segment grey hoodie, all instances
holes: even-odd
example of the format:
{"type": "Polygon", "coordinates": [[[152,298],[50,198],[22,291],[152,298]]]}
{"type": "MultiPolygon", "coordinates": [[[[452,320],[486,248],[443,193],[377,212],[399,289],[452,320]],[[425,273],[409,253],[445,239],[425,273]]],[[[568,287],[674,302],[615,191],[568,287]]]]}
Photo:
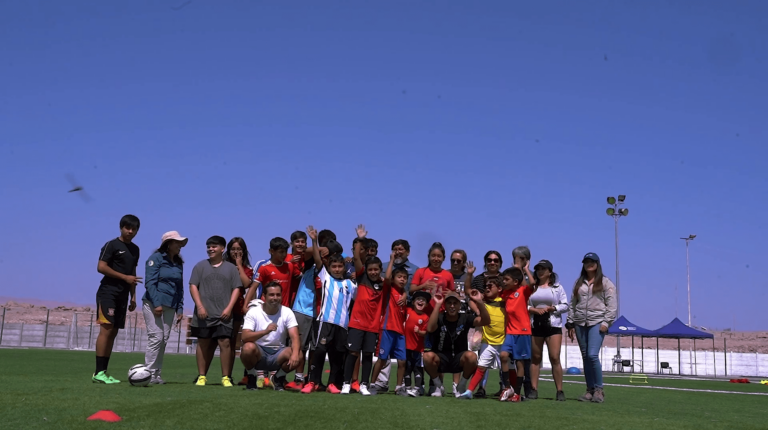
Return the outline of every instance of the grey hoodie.
{"type": "Polygon", "coordinates": [[[608,277],[603,277],[603,290],[596,294],[592,294],[593,284],[588,284],[586,280],[579,288],[577,294],[574,294],[569,304],[569,310],[567,322],[580,326],[591,326],[599,324],[610,327],[617,317],[616,287],[608,277]]]}

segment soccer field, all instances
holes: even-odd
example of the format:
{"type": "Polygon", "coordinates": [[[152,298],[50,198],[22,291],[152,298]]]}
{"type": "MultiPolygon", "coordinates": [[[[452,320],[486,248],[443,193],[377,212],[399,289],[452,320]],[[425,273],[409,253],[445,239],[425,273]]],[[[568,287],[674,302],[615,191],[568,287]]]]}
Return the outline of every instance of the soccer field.
{"type": "MultiPolygon", "coordinates": [[[[543,381],[540,385],[540,399],[516,404],[487,400],[460,401],[450,396],[443,398],[403,398],[391,393],[368,397],[355,394],[346,396],[315,393],[308,395],[268,390],[244,391],[242,387],[224,388],[219,385],[219,361],[215,359],[209,377],[217,384],[199,388],[192,384],[196,369],[194,356],[166,355],[163,376],[169,384],[144,388],[132,387],[126,382],[113,386],[93,384],[90,380],[94,365],[94,352],[29,349],[25,350],[1,349],[0,354],[0,429],[56,428],[219,429],[223,428],[290,429],[297,428],[320,429],[356,428],[470,429],[479,427],[489,429],[556,429],[560,428],[625,429],[702,429],[715,428],[764,429],[768,427],[768,416],[765,412],[768,396],[737,394],[743,392],[768,393],[768,386],[708,381],[651,380],[651,385],[692,389],[733,391],[733,394],[666,390],[653,388],[606,387],[606,404],[581,403],[575,400],[585,386],[575,382],[565,383],[568,402],[552,402],[555,392],[553,382],[543,381]],[[112,410],[124,419],[118,423],[85,421],[87,417],[103,409],[112,410]]],[[[132,365],[143,362],[143,354],[117,353],[110,361],[110,372],[125,382],[127,369],[132,365]]],[[[628,385],[628,377],[608,377],[605,382],[628,385]]],[[[488,387],[491,393],[497,389],[497,372],[492,372],[488,387]]],[[[237,364],[233,375],[242,375],[242,366],[237,364]]],[[[582,377],[569,380],[583,381],[582,377]]]]}

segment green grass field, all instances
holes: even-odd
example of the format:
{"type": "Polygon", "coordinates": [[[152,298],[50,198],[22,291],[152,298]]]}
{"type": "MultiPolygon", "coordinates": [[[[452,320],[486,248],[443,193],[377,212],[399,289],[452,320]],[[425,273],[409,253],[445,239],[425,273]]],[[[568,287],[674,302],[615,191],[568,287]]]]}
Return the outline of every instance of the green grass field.
{"type": "MultiPolygon", "coordinates": [[[[218,385],[220,379],[218,358],[214,362],[209,379],[217,384],[195,388],[191,382],[196,372],[194,356],[166,355],[163,376],[168,385],[144,388],[132,387],[126,382],[113,386],[95,385],[90,380],[94,365],[93,352],[30,349],[24,350],[2,349],[0,353],[0,429],[65,428],[197,429],[226,428],[290,429],[389,428],[440,429],[469,428],[528,429],[584,428],[597,429],[702,429],[717,428],[768,429],[765,407],[768,398],[764,396],[614,387],[606,387],[606,404],[581,403],[575,400],[585,387],[582,383],[565,383],[567,402],[554,402],[554,383],[543,381],[540,385],[540,399],[516,404],[487,400],[460,401],[454,398],[402,398],[390,393],[366,398],[357,394],[346,396],[315,393],[310,395],[264,390],[253,392],[237,387],[226,389],[218,385]],[[124,419],[118,423],[85,421],[88,416],[102,409],[112,410],[124,419]]],[[[699,389],[768,392],[768,386],[731,384],[717,381],[651,380],[651,385],[699,389]]],[[[125,380],[127,370],[131,365],[143,362],[143,354],[116,353],[110,363],[110,372],[119,379],[125,380]]],[[[628,377],[607,377],[605,383],[628,384],[628,377]]],[[[497,385],[496,372],[492,372],[488,390],[495,393],[497,385]]],[[[233,374],[242,376],[242,367],[238,363],[233,374]]],[[[584,382],[582,378],[568,377],[569,380],[584,382]]]]}

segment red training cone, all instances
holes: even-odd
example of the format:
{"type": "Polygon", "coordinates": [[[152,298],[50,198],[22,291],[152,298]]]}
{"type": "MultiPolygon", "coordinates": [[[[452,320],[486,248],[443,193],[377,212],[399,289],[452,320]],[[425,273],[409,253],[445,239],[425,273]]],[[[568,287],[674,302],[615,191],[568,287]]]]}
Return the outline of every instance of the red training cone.
{"type": "Polygon", "coordinates": [[[87,418],[87,420],[99,420],[107,422],[118,422],[122,420],[122,418],[112,411],[108,410],[103,410],[94,414],[87,418]]]}

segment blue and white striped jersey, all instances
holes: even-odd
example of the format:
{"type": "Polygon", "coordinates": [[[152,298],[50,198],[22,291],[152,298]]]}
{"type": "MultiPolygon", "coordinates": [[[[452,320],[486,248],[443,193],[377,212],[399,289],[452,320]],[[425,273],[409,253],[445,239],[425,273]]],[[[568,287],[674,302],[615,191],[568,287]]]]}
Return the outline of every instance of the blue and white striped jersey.
{"type": "Polygon", "coordinates": [[[332,277],[323,266],[318,275],[322,285],[322,303],[318,317],[318,321],[329,323],[342,327],[346,329],[348,327],[351,301],[355,299],[357,291],[357,284],[353,281],[349,279],[345,279],[339,280],[332,277]]]}

